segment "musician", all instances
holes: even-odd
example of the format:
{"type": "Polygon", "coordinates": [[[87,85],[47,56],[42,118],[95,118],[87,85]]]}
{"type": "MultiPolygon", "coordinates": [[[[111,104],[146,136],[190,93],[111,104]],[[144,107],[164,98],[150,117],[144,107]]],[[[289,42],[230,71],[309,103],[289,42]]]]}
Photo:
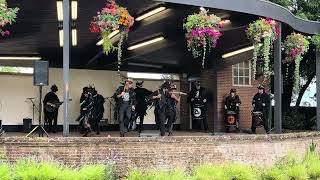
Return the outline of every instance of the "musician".
{"type": "Polygon", "coordinates": [[[58,90],[58,88],[56,85],[52,85],[51,87],[51,91],[46,94],[44,99],[43,102],[44,106],[47,106],[45,105],[52,107],[53,111],[51,112],[49,112],[45,107],[44,110],[44,114],[45,122],[48,123],[48,132],[51,132],[56,133],[57,124],[57,120],[60,100],[56,94],[58,90]]]}
{"type": "Polygon", "coordinates": [[[147,99],[152,93],[152,92],[145,88],[143,88],[143,85],[144,81],[137,81],[136,83],[136,87],[134,91],[135,91],[136,97],[136,108],[135,110],[137,114],[136,118],[140,117],[140,123],[138,127],[138,131],[140,134],[142,130],[143,132],[143,125],[144,117],[146,114],[146,112],[148,104],[147,99]]]}
{"type": "Polygon", "coordinates": [[[200,123],[199,120],[202,120],[205,132],[208,132],[209,128],[208,129],[208,124],[206,115],[207,107],[207,96],[206,89],[200,86],[202,85],[198,79],[197,81],[195,81],[191,91],[189,92],[187,102],[190,103],[192,115],[192,121],[193,127],[197,129],[201,129],[200,123]]]}
{"type": "Polygon", "coordinates": [[[91,130],[92,125],[91,125],[94,118],[94,98],[92,92],[92,88],[87,87],[84,92],[82,98],[81,96],[80,109],[81,113],[79,119],[78,117],[79,123],[79,125],[84,133],[84,135],[82,136],[86,137],[92,132],[92,128],[91,130]]]}
{"type": "MultiPolygon", "coordinates": [[[[268,120],[269,109],[270,103],[270,97],[265,91],[265,90],[264,86],[260,85],[256,88],[258,88],[258,91],[253,98],[252,104],[253,108],[253,112],[262,112],[262,119],[264,123],[263,126],[267,133],[269,133],[268,120]]],[[[256,130],[257,123],[254,117],[252,117],[252,126],[251,128],[253,134],[254,132],[255,134],[256,130]]]]}
{"type": "Polygon", "coordinates": [[[118,87],[114,95],[114,97],[118,100],[116,101],[117,103],[118,119],[120,128],[120,136],[123,137],[124,137],[125,133],[128,132],[127,127],[127,125],[130,119],[131,115],[131,110],[135,111],[135,93],[133,87],[132,89],[133,80],[131,79],[126,79],[123,86],[118,87]]]}
{"type": "Polygon", "coordinates": [[[169,132],[168,136],[172,136],[173,134],[173,124],[175,123],[176,119],[176,115],[177,103],[180,102],[180,97],[181,99],[180,93],[178,96],[174,93],[176,89],[177,89],[175,85],[171,85],[171,86],[168,92],[166,111],[167,123],[168,132],[169,132]]]}
{"type": "MultiPolygon", "coordinates": [[[[227,122],[228,115],[227,113],[228,111],[232,111],[236,113],[235,116],[238,125],[239,123],[239,114],[241,101],[239,96],[236,94],[236,90],[235,88],[231,88],[230,91],[229,95],[226,97],[225,102],[224,109],[225,107],[225,122],[227,122]]],[[[228,132],[228,129],[227,130],[228,132]]]]}
{"type": "Polygon", "coordinates": [[[167,94],[170,87],[170,83],[166,81],[161,85],[160,89],[156,91],[151,95],[153,100],[154,100],[154,104],[155,108],[154,107],[155,121],[157,126],[159,127],[161,136],[165,136],[165,122],[166,118],[167,100],[168,96],[167,94]]]}

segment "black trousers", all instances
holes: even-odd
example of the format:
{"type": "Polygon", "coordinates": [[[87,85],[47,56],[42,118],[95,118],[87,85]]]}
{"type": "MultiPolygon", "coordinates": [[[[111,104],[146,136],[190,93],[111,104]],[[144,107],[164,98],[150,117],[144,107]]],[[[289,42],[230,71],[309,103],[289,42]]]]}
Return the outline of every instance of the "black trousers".
{"type": "Polygon", "coordinates": [[[97,134],[101,134],[100,133],[99,123],[102,118],[101,115],[100,117],[96,117],[91,124],[92,124],[93,129],[97,134]]]}
{"type": "Polygon", "coordinates": [[[57,123],[58,111],[50,112],[44,111],[45,124],[46,122],[48,126],[48,129],[47,127],[48,132],[56,132],[57,128],[57,123]]]}
{"type": "Polygon", "coordinates": [[[172,109],[166,111],[167,123],[168,132],[171,133],[172,133],[173,129],[173,124],[175,123],[176,119],[176,111],[174,110],[170,110],[172,109]]]}
{"type": "Polygon", "coordinates": [[[119,105],[118,116],[120,131],[121,134],[123,134],[128,131],[127,130],[128,122],[130,121],[131,115],[131,108],[129,103],[127,102],[123,102],[123,103],[119,105]]]}
{"type": "Polygon", "coordinates": [[[138,127],[138,131],[140,132],[143,131],[143,125],[145,114],[146,113],[141,113],[137,112],[137,119],[139,116],[140,122],[138,127]]]}
{"type": "Polygon", "coordinates": [[[192,121],[192,129],[195,130],[202,130],[208,131],[209,130],[208,125],[207,118],[205,117],[203,117],[202,120],[193,118],[192,121]],[[203,125],[203,129],[202,128],[202,123],[203,125]]]}
{"type": "Polygon", "coordinates": [[[160,130],[160,134],[161,136],[165,136],[165,127],[166,115],[164,110],[155,110],[155,117],[156,125],[158,126],[160,130]]]}

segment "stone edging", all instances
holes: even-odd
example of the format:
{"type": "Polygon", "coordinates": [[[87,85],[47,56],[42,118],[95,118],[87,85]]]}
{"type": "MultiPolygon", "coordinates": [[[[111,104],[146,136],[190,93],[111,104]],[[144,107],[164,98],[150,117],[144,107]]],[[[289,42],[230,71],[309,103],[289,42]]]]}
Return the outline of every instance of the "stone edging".
{"type": "Polygon", "coordinates": [[[290,139],[320,138],[320,132],[302,132],[300,133],[274,134],[266,135],[245,135],[241,134],[237,135],[227,135],[205,136],[193,136],[159,137],[127,137],[123,138],[117,137],[57,137],[41,138],[37,137],[33,138],[21,137],[4,137],[0,138],[0,144],[5,145],[10,145],[37,146],[54,146],[66,144],[70,145],[75,144],[92,144],[116,144],[124,142],[132,143],[136,142],[137,143],[141,142],[150,143],[155,143],[159,142],[166,143],[204,143],[215,143],[225,141],[239,142],[240,143],[246,141],[280,141],[290,139]]]}

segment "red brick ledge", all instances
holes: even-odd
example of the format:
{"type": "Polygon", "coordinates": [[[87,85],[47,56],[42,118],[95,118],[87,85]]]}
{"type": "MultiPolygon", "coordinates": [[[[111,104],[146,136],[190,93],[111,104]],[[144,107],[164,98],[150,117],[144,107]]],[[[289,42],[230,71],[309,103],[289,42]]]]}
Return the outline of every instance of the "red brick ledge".
{"type": "Polygon", "coordinates": [[[240,143],[246,141],[279,141],[291,139],[308,139],[312,138],[316,139],[320,139],[320,132],[300,132],[298,133],[275,134],[265,135],[256,135],[240,134],[208,136],[193,136],[159,137],[127,137],[123,138],[117,137],[55,137],[43,138],[35,137],[31,138],[23,137],[4,137],[0,138],[0,145],[12,145],[35,146],[65,146],[66,144],[71,145],[73,144],[78,146],[91,144],[89,145],[110,144],[119,144],[125,142],[132,142],[140,143],[138,142],[156,143],[160,142],[167,143],[213,143],[229,141],[238,142],[240,143]]]}

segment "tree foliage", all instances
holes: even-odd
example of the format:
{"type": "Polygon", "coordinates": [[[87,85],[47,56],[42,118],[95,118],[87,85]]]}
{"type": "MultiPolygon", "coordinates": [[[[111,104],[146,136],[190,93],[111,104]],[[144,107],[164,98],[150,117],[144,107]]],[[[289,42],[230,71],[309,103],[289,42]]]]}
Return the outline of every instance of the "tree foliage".
{"type": "MultiPolygon", "coordinates": [[[[290,10],[296,16],[307,20],[316,21],[320,21],[320,0],[268,0],[274,3],[278,4],[290,10]]],[[[316,73],[316,58],[315,47],[320,47],[320,43],[319,36],[315,35],[312,38],[313,46],[311,46],[307,54],[306,54],[301,62],[300,71],[301,77],[305,79],[306,83],[301,85],[300,91],[298,94],[298,99],[296,102],[296,108],[299,107],[302,97],[307,88],[310,84],[311,80],[315,77],[316,73]]],[[[292,64],[291,67],[284,66],[285,71],[284,69],[283,73],[285,74],[284,85],[284,92],[283,97],[284,107],[283,105],[284,111],[290,109],[290,106],[292,94],[292,83],[293,85],[292,76],[293,78],[292,64]]]]}

